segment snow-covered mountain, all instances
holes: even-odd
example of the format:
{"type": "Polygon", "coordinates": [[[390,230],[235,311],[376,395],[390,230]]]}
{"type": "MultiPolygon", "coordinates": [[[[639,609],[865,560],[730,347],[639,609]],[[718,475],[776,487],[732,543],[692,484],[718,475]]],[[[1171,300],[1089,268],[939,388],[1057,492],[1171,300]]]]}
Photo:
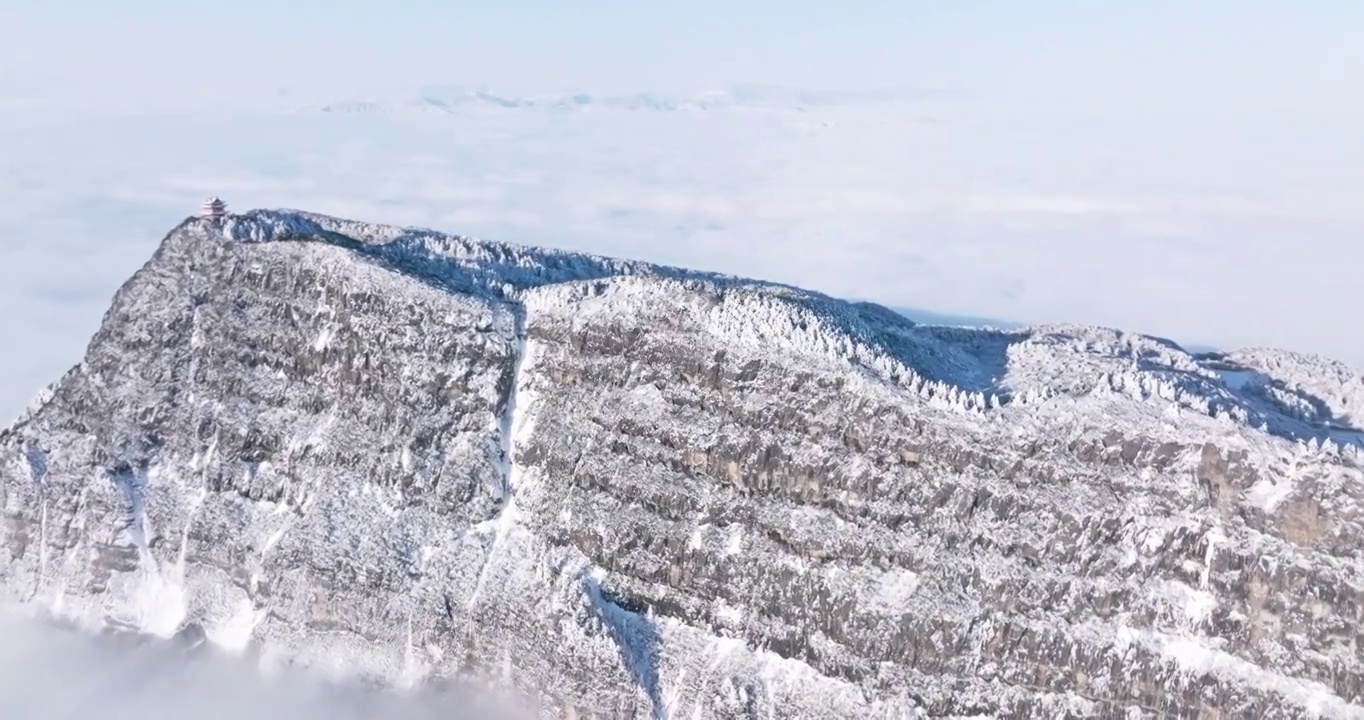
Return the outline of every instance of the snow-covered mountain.
{"type": "Polygon", "coordinates": [[[546,717],[778,717],[1051,716],[1364,717],[1364,433],[1364,376],[1325,359],[1262,349],[1196,356],[1167,341],[1102,328],[1053,326],[1001,331],[917,325],[886,309],[775,284],[286,211],[256,211],[219,220],[186,219],[118,293],[85,357],[0,438],[0,592],[7,602],[97,627],[116,626],[162,636],[201,635],[220,646],[401,685],[475,679],[538,701],[546,717]]]}
{"type": "Polygon", "coordinates": [[[472,107],[525,108],[568,110],[602,109],[663,112],[682,111],[699,112],[738,108],[800,110],[808,108],[910,102],[920,103],[947,99],[951,94],[940,91],[898,88],[870,91],[826,91],[763,85],[742,85],[728,89],[685,95],[645,92],[621,94],[599,94],[576,90],[536,94],[512,94],[495,92],[487,88],[445,87],[424,88],[410,95],[336,101],[305,107],[301,111],[346,114],[358,114],[416,112],[449,113],[472,107]]]}

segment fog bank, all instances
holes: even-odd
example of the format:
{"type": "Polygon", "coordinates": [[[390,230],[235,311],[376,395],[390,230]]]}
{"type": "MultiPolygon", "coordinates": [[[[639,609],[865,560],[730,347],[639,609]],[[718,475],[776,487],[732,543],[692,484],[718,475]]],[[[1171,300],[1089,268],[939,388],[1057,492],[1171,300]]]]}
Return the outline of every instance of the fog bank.
{"type": "Polygon", "coordinates": [[[511,718],[510,713],[471,709],[469,700],[432,692],[377,691],[358,683],[345,685],[324,681],[300,670],[264,672],[244,658],[228,656],[201,645],[197,647],[124,634],[91,635],[42,622],[0,613],[0,716],[9,720],[81,718],[112,720],[183,717],[198,720],[238,720],[242,718],[289,718],[293,720],[399,720],[511,718]]]}

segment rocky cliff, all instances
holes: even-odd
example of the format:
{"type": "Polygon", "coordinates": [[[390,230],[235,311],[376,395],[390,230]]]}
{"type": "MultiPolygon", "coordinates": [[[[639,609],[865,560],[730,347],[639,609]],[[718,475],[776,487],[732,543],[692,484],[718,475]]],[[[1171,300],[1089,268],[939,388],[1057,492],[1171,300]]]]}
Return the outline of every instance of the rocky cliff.
{"type": "Polygon", "coordinates": [[[399,684],[485,683],[535,700],[546,717],[767,718],[1003,716],[1092,717],[1364,717],[1364,377],[1324,359],[1262,349],[1196,357],[1161,339],[1089,327],[1040,327],[1014,332],[918,326],[882,308],[766,283],[282,211],[258,211],[219,220],[187,219],[119,292],[84,358],[0,438],[0,597],[92,627],[117,626],[162,636],[193,635],[276,662],[399,684]]]}

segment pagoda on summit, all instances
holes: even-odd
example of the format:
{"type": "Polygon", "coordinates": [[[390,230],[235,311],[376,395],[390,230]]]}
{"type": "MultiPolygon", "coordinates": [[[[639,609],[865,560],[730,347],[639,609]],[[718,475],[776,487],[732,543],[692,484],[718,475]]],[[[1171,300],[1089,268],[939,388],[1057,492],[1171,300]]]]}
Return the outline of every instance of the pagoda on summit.
{"type": "Polygon", "coordinates": [[[223,217],[226,213],[226,204],[219,198],[215,196],[207,199],[200,205],[200,216],[204,218],[218,219],[223,217]]]}

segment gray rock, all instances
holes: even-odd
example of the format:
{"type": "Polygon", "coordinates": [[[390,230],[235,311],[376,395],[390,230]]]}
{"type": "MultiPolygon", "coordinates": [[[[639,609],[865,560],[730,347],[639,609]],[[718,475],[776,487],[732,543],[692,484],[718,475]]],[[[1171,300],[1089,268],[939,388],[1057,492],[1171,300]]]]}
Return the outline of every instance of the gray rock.
{"type": "Polygon", "coordinates": [[[1356,370],[1323,359],[1264,349],[1196,356],[1160,339],[1097,328],[1049,326],[1010,332],[917,325],[884,309],[767,283],[283,211],[257,211],[220,220],[187,219],[117,295],[85,358],[0,437],[0,596],[88,626],[199,638],[260,657],[390,684],[484,683],[534,700],[546,717],[863,718],[973,715],[1075,717],[1364,717],[1364,569],[1362,533],[1364,381],[1356,370]]]}

